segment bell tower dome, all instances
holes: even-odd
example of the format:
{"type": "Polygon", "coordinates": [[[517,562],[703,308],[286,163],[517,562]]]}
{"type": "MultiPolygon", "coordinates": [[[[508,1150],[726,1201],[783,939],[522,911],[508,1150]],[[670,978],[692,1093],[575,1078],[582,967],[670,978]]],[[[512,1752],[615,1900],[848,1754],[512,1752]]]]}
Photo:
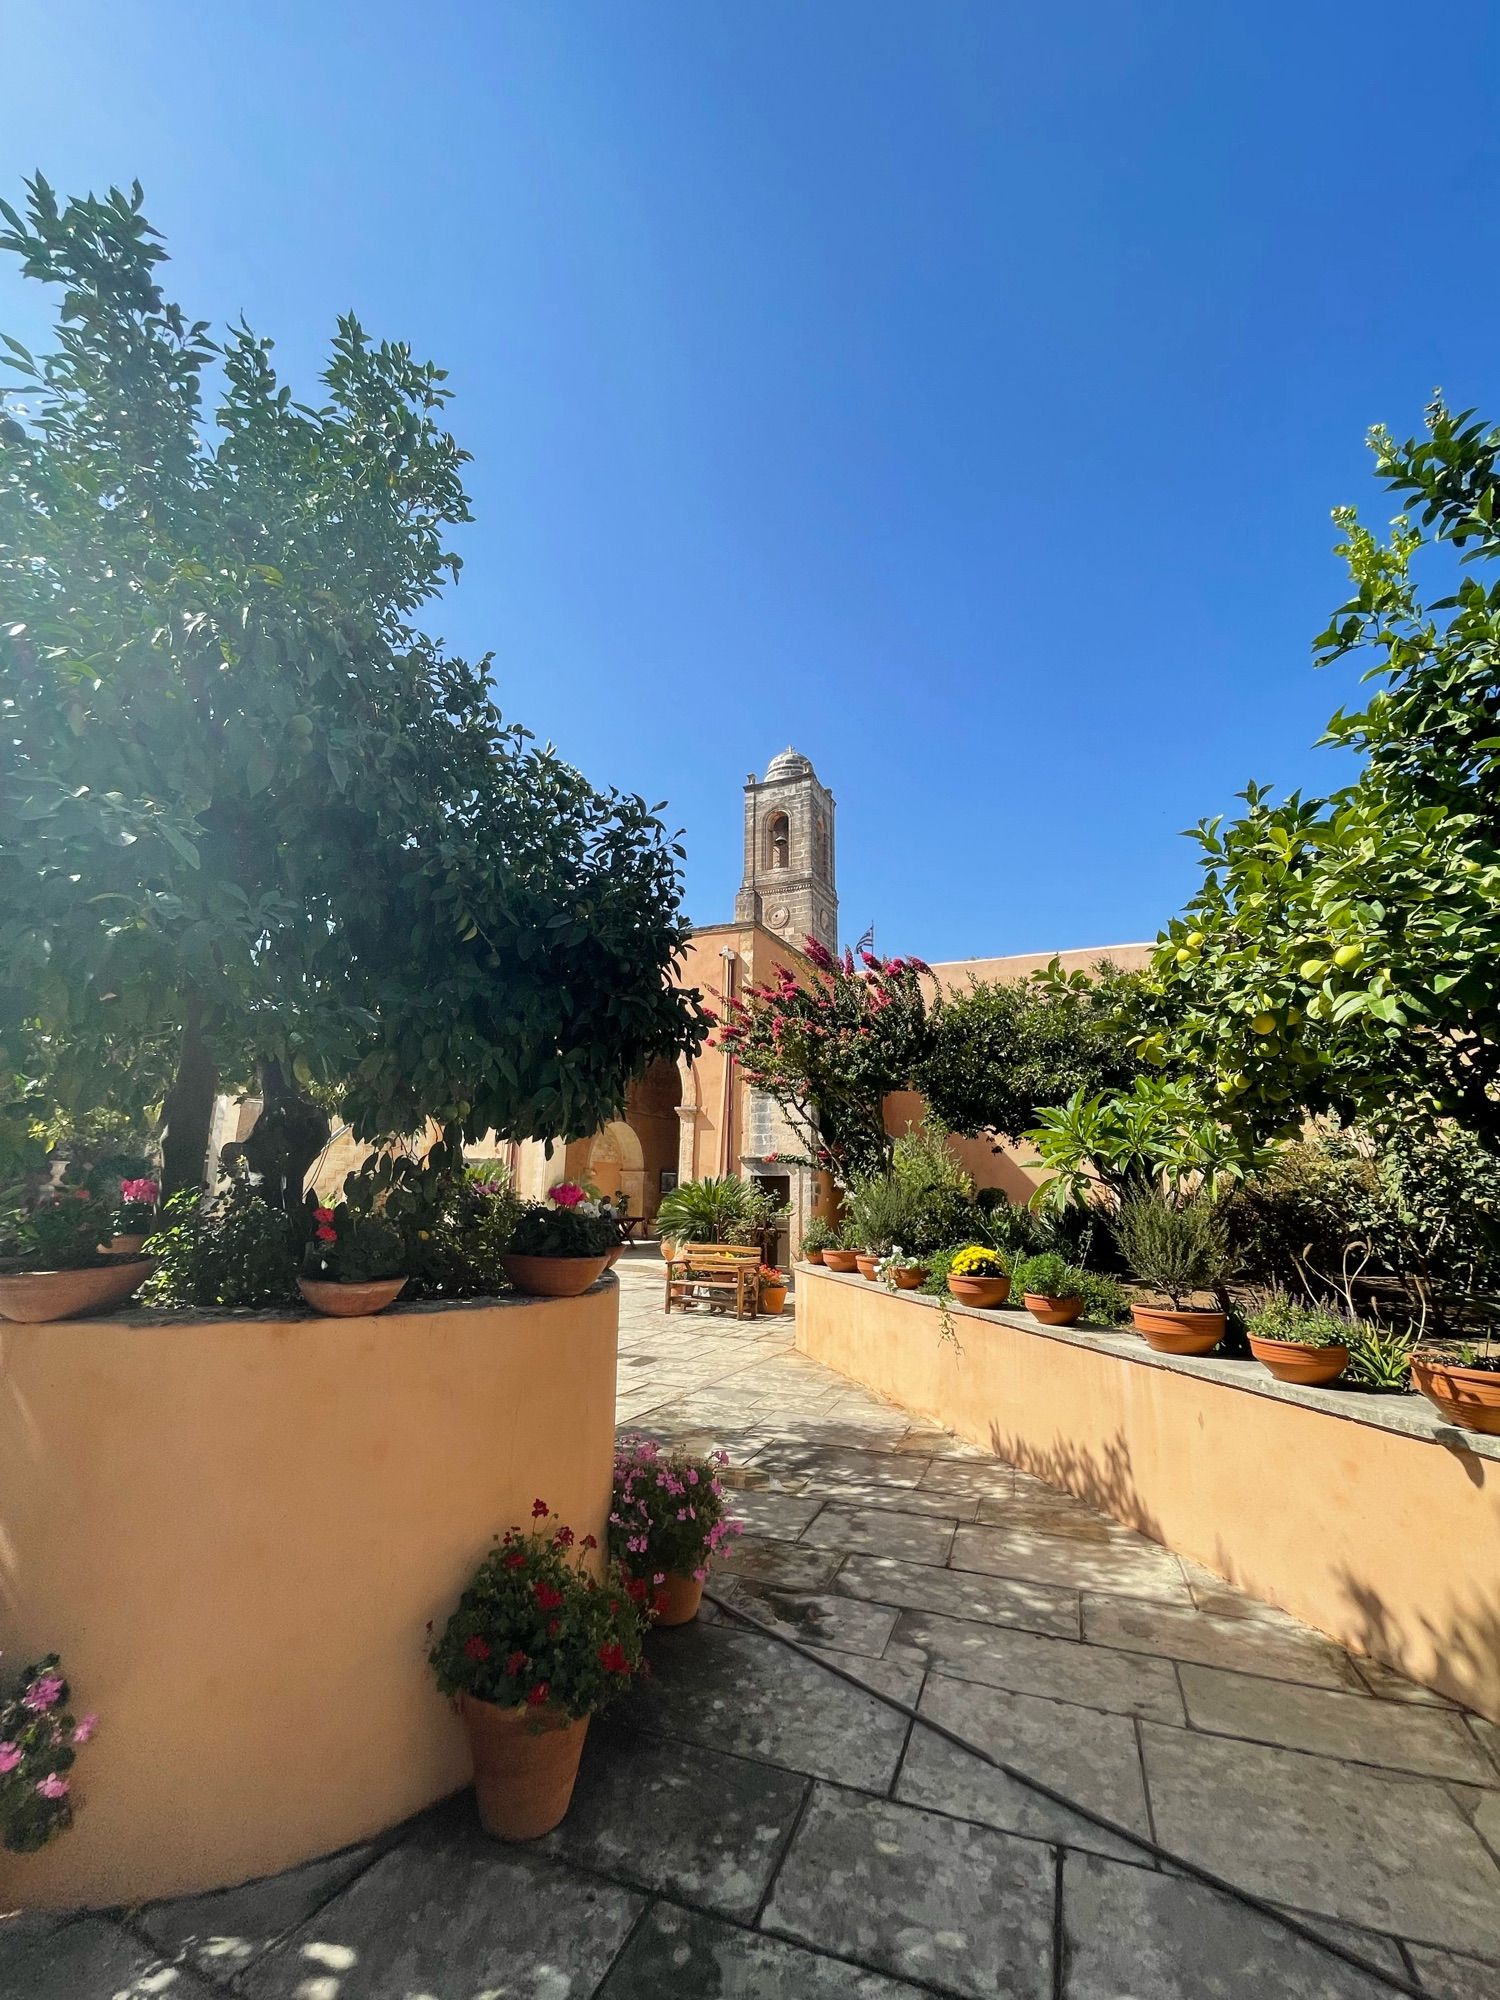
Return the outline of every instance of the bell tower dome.
{"type": "Polygon", "coordinates": [[[834,796],[819,780],[809,759],[790,746],[770,760],[763,780],[750,773],[744,789],[744,869],[735,907],[736,922],[756,922],[799,949],[808,935],[833,952],[838,946],[838,901],[835,883],[834,796]]]}

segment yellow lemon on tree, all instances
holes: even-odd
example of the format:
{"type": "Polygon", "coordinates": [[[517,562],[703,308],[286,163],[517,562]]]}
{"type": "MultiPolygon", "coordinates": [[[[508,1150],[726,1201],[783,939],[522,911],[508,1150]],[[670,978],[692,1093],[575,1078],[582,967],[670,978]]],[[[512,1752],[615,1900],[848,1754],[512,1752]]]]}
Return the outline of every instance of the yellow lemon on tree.
{"type": "Polygon", "coordinates": [[[1252,1024],[1255,1034],[1262,1036],[1268,1036],[1274,1032],[1276,1025],[1275,1017],[1272,1013],[1263,1011],[1255,1016],[1252,1024]]]}

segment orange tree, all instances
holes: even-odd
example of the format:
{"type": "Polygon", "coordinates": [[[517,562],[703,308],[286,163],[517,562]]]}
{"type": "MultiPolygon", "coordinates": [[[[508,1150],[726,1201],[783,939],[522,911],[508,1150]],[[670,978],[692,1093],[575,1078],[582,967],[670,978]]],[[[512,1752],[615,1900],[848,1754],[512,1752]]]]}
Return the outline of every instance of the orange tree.
{"type": "Polygon", "coordinates": [[[861,1174],[889,1170],[893,1144],[884,1126],[883,1101],[889,1093],[909,1087],[931,1045],[931,1028],[921,981],[930,969],[917,957],[882,959],[872,953],[833,955],[810,936],[803,945],[813,971],[805,983],[783,967],[772,982],[748,987],[718,1031],[718,1044],[740,1061],[748,1081],[779,1104],[803,1144],[805,1162],[830,1172],[842,1187],[861,1174]]]}

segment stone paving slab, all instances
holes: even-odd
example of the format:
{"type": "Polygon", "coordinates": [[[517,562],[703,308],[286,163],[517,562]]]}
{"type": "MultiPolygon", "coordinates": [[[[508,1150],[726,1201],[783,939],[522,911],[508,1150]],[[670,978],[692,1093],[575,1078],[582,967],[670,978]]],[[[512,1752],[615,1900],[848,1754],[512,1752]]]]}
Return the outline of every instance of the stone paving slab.
{"type": "Polygon", "coordinates": [[[931,1991],[832,1959],[799,1946],[729,1925],[661,1902],[646,1915],[599,1995],[599,2000],[729,2000],[925,2000],[931,1991]]]}
{"type": "Polygon", "coordinates": [[[170,1994],[174,2000],[202,2000],[216,1990],[189,1969],[172,1968],[150,1944],[144,1944],[106,1917],[85,1917],[59,1927],[34,1931],[24,1941],[14,1936],[7,1942],[0,1931],[0,1991],[7,2000],[157,2000],[157,1995],[170,1994]]]}
{"type": "Polygon", "coordinates": [[[747,1533],[728,1542],[715,1565],[718,1571],[778,1586],[816,1591],[831,1583],[841,1560],[838,1549],[829,1550],[747,1533]]]}
{"type": "Polygon", "coordinates": [[[1066,1532],[1041,1531],[1027,1527],[966,1526],[957,1530],[950,1563],[956,1568],[1139,1598],[1159,1599],[1192,1610],[1192,1598],[1174,1555],[1141,1537],[1127,1543],[1111,1539],[1085,1542],[1066,1532]]]}
{"type": "Polygon", "coordinates": [[[1053,1858],[1044,1846],[965,1822],[820,1786],[816,1788],[765,1912],[764,1927],[802,1941],[820,1943],[840,1956],[976,2000],[1052,2000],[1053,1858]]]}
{"type": "Polygon", "coordinates": [[[1060,1988],[1061,2000],[1223,2000],[1230,1995],[1249,2000],[1390,2000],[1390,1989],[1266,1918],[1204,1885],[1087,1855],[1068,1853],[1063,1861],[1061,1930],[1064,1972],[1060,1988]]]}
{"type": "Polygon", "coordinates": [[[1496,2000],[1500,1993],[1500,1964],[1487,1964],[1443,1950],[1412,1944],[1407,1951],[1421,1985],[1434,1996],[1434,2000],[1496,2000]]]}
{"type": "Polygon", "coordinates": [[[740,1610],[761,1626],[800,1642],[838,1652],[876,1657],[883,1653],[892,1635],[898,1616],[897,1610],[841,1594],[789,1591],[726,1573],[716,1579],[715,1594],[728,1608],[740,1610]]]}
{"type": "Polygon", "coordinates": [[[536,1845],[536,1850],[639,1887],[665,1893],[717,1914],[745,1920],[754,1917],[806,1796],[809,1781],[764,1763],[726,1756],[691,1744],[593,1724],[572,1805],[562,1825],[536,1845]]]}
{"type": "Polygon", "coordinates": [[[188,1962],[209,1976],[228,1976],[241,1970],[280,1937],[310,1918],[380,1856],[380,1847],[368,1843],[282,1873],[228,1889],[150,1905],[136,1913],[135,1925],[155,1942],[166,1958],[188,1962]]]}
{"type": "Polygon", "coordinates": [[[1438,1783],[1315,1756],[1146,1724],[1142,1729],[1143,1755],[1158,1837],[1169,1851],[1184,1854],[1270,1900],[1440,1946],[1500,1957],[1500,1870],[1447,1791],[1438,1783]]]}
{"type": "Polygon", "coordinates": [[[900,1561],[891,1555],[850,1555],[837,1573],[838,1590],[886,1605],[943,1613],[954,1617],[1020,1627],[1044,1634],[1076,1640],[1082,1635],[1078,1593],[1074,1590],[900,1561]]]}
{"type": "Polygon", "coordinates": [[[1171,1663],[1011,1628],[979,1624],[935,1614],[904,1611],[895,1630],[898,1641],[924,1652],[945,1674],[1015,1691],[1055,1697],[1088,1707],[1182,1725],[1185,1720],[1176,1674],[1171,1663]]]}
{"type": "Polygon", "coordinates": [[[954,1519],[904,1514],[887,1509],[855,1509],[829,1503],[800,1537],[804,1546],[854,1553],[886,1555],[911,1563],[943,1566],[954,1540],[956,1525],[954,1519]]]}
{"type": "Polygon", "coordinates": [[[1350,1658],[1331,1642],[1309,1629],[1286,1631],[1264,1627],[1252,1621],[1213,1617],[1193,1609],[1085,1593],[1082,1603],[1084,1637],[1095,1644],[1333,1689],[1360,1692],[1363,1686],[1350,1658]]]}
{"type": "Polygon", "coordinates": [[[747,1532],[777,1540],[794,1541],[811,1522],[825,1504],[820,1496],[752,1491],[736,1490],[728,1509],[728,1518],[739,1523],[747,1532]]]}
{"type": "Polygon", "coordinates": [[[816,1477],[820,1484],[836,1482],[875,1486],[917,1488],[926,1469],[926,1461],[913,1455],[864,1449],[820,1447],[803,1443],[770,1443],[757,1453],[755,1463],[767,1470],[799,1475],[806,1480],[816,1477]]]}

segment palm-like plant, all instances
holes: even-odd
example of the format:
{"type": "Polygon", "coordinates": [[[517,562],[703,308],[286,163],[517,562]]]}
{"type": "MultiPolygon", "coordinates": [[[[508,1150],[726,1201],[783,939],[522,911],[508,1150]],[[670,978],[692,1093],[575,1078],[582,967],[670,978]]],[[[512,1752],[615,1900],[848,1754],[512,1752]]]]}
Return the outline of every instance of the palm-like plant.
{"type": "Polygon", "coordinates": [[[722,1242],[730,1239],[730,1231],[747,1219],[757,1192],[746,1182],[734,1176],[709,1176],[696,1181],[683,1182],[662,1196],[655,1216],[660,1234],[677,1242],[722,1242]]]}

